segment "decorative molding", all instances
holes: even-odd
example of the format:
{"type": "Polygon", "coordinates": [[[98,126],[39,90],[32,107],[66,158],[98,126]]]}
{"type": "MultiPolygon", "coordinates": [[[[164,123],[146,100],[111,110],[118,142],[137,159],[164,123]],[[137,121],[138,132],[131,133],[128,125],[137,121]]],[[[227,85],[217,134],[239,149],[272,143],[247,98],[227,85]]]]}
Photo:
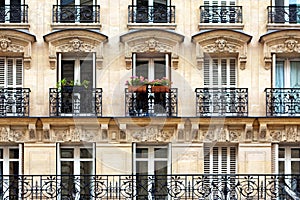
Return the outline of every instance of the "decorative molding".
{"type": "Polygon", "coordinates": [[[267,125],[265,124],[260,124],[259,131],[259,136],[258,137],[259,141],[266,141],[267,137],[267,125]]]}
{"type": "Polygon", "coordinates": [[[148,127],[144,129],[134,130],[129,131],[131,132],[132,141],[137,142],[166,142],[170,141],[171,137],[173,137],[174,133],[174,130],[169,130],[159,129],[156,127],[148,127]]]}

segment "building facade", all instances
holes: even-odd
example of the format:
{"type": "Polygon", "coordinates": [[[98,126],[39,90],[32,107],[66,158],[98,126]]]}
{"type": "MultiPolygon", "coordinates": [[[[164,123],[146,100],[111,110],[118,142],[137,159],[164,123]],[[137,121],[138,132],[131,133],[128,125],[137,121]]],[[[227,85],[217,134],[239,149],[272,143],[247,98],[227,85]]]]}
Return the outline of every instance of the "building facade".
{"type": "Polygon", "coordinates": [[[2,0],[0,7],[0,199],[215,199],[300,199],[300,33],[300,0],[90,0],[2,0]]]}

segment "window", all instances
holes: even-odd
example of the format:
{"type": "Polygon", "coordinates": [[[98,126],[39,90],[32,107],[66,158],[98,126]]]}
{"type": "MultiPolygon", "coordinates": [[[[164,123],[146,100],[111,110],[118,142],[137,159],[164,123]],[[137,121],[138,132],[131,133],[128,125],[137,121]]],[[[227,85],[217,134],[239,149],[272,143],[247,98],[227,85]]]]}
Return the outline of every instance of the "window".
{"type": "Polygon", "coordinates": [[[95,21],[95,16],[96,18],[93,5],[97,5],[96,4],[95,0],[59,0],[61,1],[57,3],[60,4],[60,22],[75,23],[73,22],[90,23],[95,21]]]}
{"type": "Polygon", "coordinates": [[[22,15],[25,15],[22,13],[22,9],[24,9],[23,5],[20,4],[24,4],[24,1],[22,0],[0,0],[0,23],[2,23],[6,21],[13,23],[20,23],[21,21],[22,15]]]}
{"type": "Polygon", "coordinates": [[[209,59],[205,59],[204,62],[204,86],[207,87],[236,87],[236,59],[234,58],[213,58],[209,59]]]}
{"type": "Polygon", "coordinates": [[[299,23],[300,21],[300,17],[299,19],[298,15],[300,4],[300,0],[273,0],[273,4],[271,5],[275,5],[275,22],[280,23],[288,22],[291,23],[299,23]]]}
{"type": "Polygon", "coordinates": [[[236,4],[235,0],[205,0],[204,3],[204,8],[205,12],[203,22],[206,23],[212,22],[213,23],[228,23],[226,22],[233,23],[238,22],[241,16],[237,16],[239,10],[236,10],[235,6],[236,4]]]}
{"type": "Polygon", "coordinates": [[[12,88],[18,87],[22,87],[23,83],[23,59],[21,58],[14,58],[4,57],[0,57],[0,86],[5,87],[14,87],[12,88]]]}
{"type": "Polygon", "coordinates": [[[21,166],[22,161],[21,156],[22,155],[21,151],[22,149],[21,144],[18,148],[18,146],[3,147],[3,145],[0,149],[0,179],[5,179],[0,181],[0,199],[18,199],[19,195],[19,185],[18,181],[19,179],[18,175],[21,174],[22,164],[21,166]]]}
{"type": "MultiPolygon", "coordinates": [[[[298,147],[279,147],[278,156],[278,166],[279,174],[283,174],[287,175],[294,174],[300,174],[300,148],[298,147]]],[[[283,188],[288,194],[295,194],[300,193],[300,180],[292,177],[286,176],[286,179],[281,179],[281,181],[285,181],[286,182],[281,184],[283,184],[283,188]],[[284,187],[284,186],[286,186],[288,187],[284,187]]]]}
{"type": "Polygon", "coordinates": [[[135,144],[133,145],[134,151],[134,173],[137,179],[136,183],[137,191],[137,199],[149,199],[149,195],[151,195],[153,199],[167,199],[168,192],[166,188],[167,182],[167,175],[170,174],[170,149],[167,145],[157,146],[143,146],[135,144]],[[150,194],[149,191],[153,191],[150,194]]]}
{"type": "Polygon", "coordinates": [[[136,19],[135,21],[139,23],[146,23],[150,22],[159,23],[164,23],[168,22],[168,7],[170,4],[169,0],[134,0],[134,5],[136,5],[136,19]]]}
{"type": "Polygon", "coordinates": [[[61,195],[61,199],[67,199],[72,198],[79,199],[90,199],[90,191],[92,188],[92,177],[95,173],[95,147],[91,145],[79,146],[63,146],[58,143],[58,174],[61,175],[62,188],[61,195]]]}
{"type": "Polygon", "coordinates": [[[95,54],[87,55],[78,55],[76,56],[71,53],[69,54],[63,54],[59,53],[59,67],[58,74],[59,80],[66,79],[67,83],[72,87],[62,87],[62,101],[61,112],[65,114],[90,114],[95,112],[93,97],[93,90],[95,83],[95,54]],[[88,82],[87,88],[79,87],[83,82],[88,82]]]}
{"type": "Polygon", "coordinates": [[[300,88],[300,60],[292,59],[288,59],[282,60],[278,59],[276,60],[275,71],[275,87],[278,88],[300,88]]]}

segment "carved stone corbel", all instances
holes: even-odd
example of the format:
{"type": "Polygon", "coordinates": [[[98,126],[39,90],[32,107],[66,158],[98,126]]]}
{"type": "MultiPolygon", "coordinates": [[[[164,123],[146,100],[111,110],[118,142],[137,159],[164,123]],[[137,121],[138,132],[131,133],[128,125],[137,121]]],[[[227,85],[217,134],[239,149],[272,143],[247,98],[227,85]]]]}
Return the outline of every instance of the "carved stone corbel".
{"type": "Polygon", "coordinates": [[[253,128],[252,124],[247,124],[245,128],[244,138],[245,142],[251,142],[253,138],[253,128]]]}
{"type": "Polygon", "coordinates": [[[267,125],[265,124],[260,124],[259,133],[259,141],[266,141],[267,137],[267,125]]]}
{"type": "Polygon", "coordinates": [[[178,68],[179,57],[176,55],[173,56],[172,54],[172,66],[174,70],[177,70],[178,68]]]}
{"type": "Polygon", "coordinates": [[[50,141],[51,137],[50,136],[50,124],[43,124],[43,128],[42,141],[50,141]]]}
{"type": "Polygon", "coordinates": [[[266,56],[264,57],[265,67],[266,70],[270,70],[272,65],[272,57],[266,56]]]}
{"type": "Polygon", "coordinates": [[[183,123],[179,123],[177,126],[177,140],[181,142],[184,142],[185,141],[185,137],[184,124],[183,123]]]}
{"type": "Polygon", "coordinates": [[[240,68],[241,70],[245,70],[246,67],[247,57],[248,56],[242,55],[239,57],[240,64],[240,68]]]}
{"type": "Polygon", "coordinates": [[[52,70],[56,69],[56,56],[49,56],[50,69],[52,70]]]}
{"type": "Polygon", "coordinates": [[[101,124],[101,140],[105,141],[108,140],[108,124],[101,124]]]}
{"type": "Polygon", "coordinates": [[[126,142],[127,140],[127,135],[126,131],[127,125],[125,124],[121,124],[119,125],[120,133],[120,141],[122,142],[126,142]]]}
{"type": "Polygon", "coordinates": [[[103,57],[97,57],[96,60],[96,66],[98,70],[102,69],[103,65],[103,57]]]}
{"type": "Polygon", "coordinates": [[[31,65],[31,58],[29,55],[28,57],[24,57],[23,62],[24,64],[24,68],[27,70],[29,70],[31,67],[30,63],[31,65]]]}
{"type": "Polygon", "coordinates": [[[29,124],[28,127],[28,137],[30,141],[33,141],[37,139],[36,134],[36,128],[35,124],[29,124]]]}
{"type": "Polygon", "coordinates": [[[198,70],[202,70],[203,69],[204,57],[196,57],[197,62],[197,66],[198,70]]]}

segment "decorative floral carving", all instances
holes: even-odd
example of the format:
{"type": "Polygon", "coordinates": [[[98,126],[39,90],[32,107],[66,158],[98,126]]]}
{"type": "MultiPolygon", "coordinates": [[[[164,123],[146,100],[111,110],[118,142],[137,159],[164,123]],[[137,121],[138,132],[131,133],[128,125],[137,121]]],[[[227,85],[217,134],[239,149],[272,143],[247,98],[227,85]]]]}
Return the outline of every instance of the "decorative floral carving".
{"type": "Polygon", "coordinates": [[[131,52],[137,52],[141,53],[148,52],[172,52],[172,47],[165,44],[161,43],[157,40],[153,39],[150,39],[141,44],[139,44],[131,48],[131,52]]]}
{"type": "Polygon", "coordinates": [[[165,130],[159,130],[155,127],[149,127],[149,128],[138,130],[133,131],[131,135],[132,135],[132,139],[135,141],[165,141],[169,140],[172,136],[173,135],[173,131],[165,130]]]}
{"type": "Polygon", "coordinates": [[[236,45],[232,44],[231,44],[226,40],[222,38],[218,38],[213,44],[209,44],[203,47],[204,51],[204,52],[209,53],[216,53],[223,52],[230,53],[234,53],[238,52],[238,47],[236,45]]]}
{"type": "Polygon", "coordinates": [[[94,51],[95,47],[92,45],[84,42],[76,38],[71,40],[66,44],[64,44],[62,45],[57,47],[58,51],[61,52],[90,52],[94,51]]]}
{"type": "Polygon", "coordinates": [[[239,141],[241,134],[239,131],[229,131],[229,139],[231,142],[236,141],[236,142],[239,141]]]}
{"type": "Polygon", "coordinates": [[[275,130],[277,131],[272,131],[271,130],[270,135],[272,139],[272,141],[281,141],[282,139],[282,132],[280,131],[275,130]]]}

